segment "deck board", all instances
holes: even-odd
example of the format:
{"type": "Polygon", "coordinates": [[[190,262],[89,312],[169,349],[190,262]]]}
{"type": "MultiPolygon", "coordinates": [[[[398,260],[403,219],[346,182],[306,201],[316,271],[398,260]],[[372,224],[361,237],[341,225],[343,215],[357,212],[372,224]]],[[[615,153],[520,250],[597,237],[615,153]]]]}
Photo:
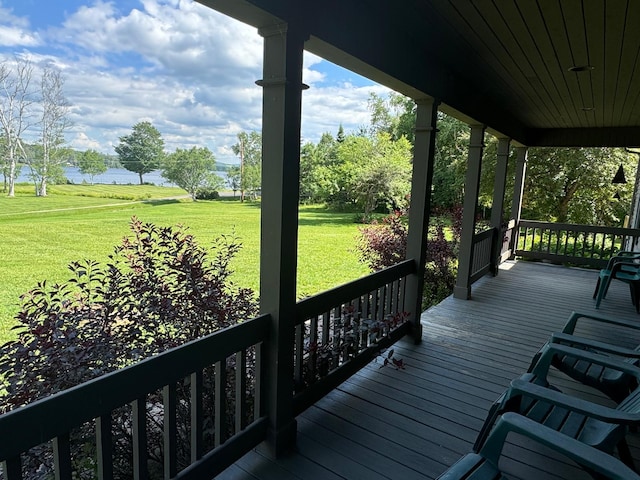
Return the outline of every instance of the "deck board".
{"type": "MultiPolygon", "coordinates": [[[[573,310],[613,315],[630,320],[640,320],[631,303],[627,285],[615,281],[600,309],[595,311],[592,296],[597,278],[597,271],[526,262],[506,262],[497,277],[485,277],[473,285],[472,300],[448,299],[422,314],[423,341],[418,345],[404,338],[393,347],[395,356],[404,360],[407,368],[399,371],[374,361],[298,417],[298,445],[295,453],[274,461],[256,450],[249,453],[216,478],[225,480],[312,479],[434,479],[463,454],[469,452],[489,407],[514,378],[525,371],[532,357],[553,331],[559,330],[573,310]]],[[[504,465],[516,479],[581,479],[584,473],[555,454],[518,440],[506,448],[504,465]]],[[[601,396],[559,374],[553,374],[554,382],[562,389],[592,400],[600,400],[601,396]]],[[[632,453],[640,462],[640,441],[633,435],[629,438],[632,453]]],[[[640,338],[629,334],[628,345],[640,343],[640,338]]],[[[592,334],[609,335],[608,331],[592,334]]]]}

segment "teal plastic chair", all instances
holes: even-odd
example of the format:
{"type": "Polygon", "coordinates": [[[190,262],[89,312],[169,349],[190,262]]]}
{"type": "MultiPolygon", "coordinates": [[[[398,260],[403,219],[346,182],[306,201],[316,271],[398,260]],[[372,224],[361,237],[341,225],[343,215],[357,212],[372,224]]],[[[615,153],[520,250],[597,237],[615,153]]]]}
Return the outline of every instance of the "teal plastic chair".
{"type": "Polygon", "coordinates": [[[640,252],[621,251],[615,256],[609,259],[606,269],[600,269],[599,276],[593,296],[596,301],[595,309],[598,309],[601,302],[606,296],[612,279],[617,279],[625,282],[629,284],[632,301],[638,312],[640,308],[640,264],[633,262],[640,259],[640,252]]]}
{"type": "MultiPolygon", "coordinates": [[[[583,325],[588,328],[592,325],[603,327],[615,333],[619,338],[625,338],[633,333],[640,338],[640,323],[627,321],[606,316],[572,312],[561,332],[553,333],[548,343],[563,345],[609,356],[613,356],[631,365],[640,365],[640,344],[633,348],[629,348],[574,335],[578,324],[583,325]]],[[[635,377],[615,369],[601,368],[581,359],[564,355],[554,355],[550,363],[557,369],[573,379],[600,391],[618,403],[628,396],[638,385],[635,377]]],[[[528,372],[532,372],[540,356],[545,349],[545,345],[532,359],[528,372]]]]}
{"type": "Polygon", "coordinates": [[[459,460],[440,476],[437,480],[509,480],[507,476],[499,469],[499,463],[505,441],[510,434],[517,434],[522,435],[552,449],[583,468],[595,478],[617,480],[640,480],[639,476],[615,458],[569,437],[515,413],[505,413],[499,420],[480,452],[467,454],[459,460]]]}
{"type": "Polygon", "coordinates": [[[507,412],[515,412],[588,445],[610,454],[617,450],[621,460],[630,467],[634,468],[633,461],[626,440],[628,429],[640,425],[640,388],[636,388],[614,408],[592,403],[563,393],[549,383],[547,376],[554,356],[562,355],[584,360],[595,366],[617,370],[634,377],[637,382],[640,378],[640,368],[614,358],[582,350],[555,344],[547,344],[532,371],[512,381],[510,386],[492,406],[474,445],[474,451],[479,452],[485,443],[491,430],[500,416],[507,412]]]}

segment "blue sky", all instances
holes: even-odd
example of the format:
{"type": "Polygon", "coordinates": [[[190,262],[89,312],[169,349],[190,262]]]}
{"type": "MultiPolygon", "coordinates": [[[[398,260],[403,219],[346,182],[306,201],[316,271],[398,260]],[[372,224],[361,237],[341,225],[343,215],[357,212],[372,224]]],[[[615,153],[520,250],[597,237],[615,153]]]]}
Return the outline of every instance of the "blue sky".
{"type": "MultiPolygon", "coordinates": [[[[28,57],[34,66],[34,78],[44,66],[54,66],[61,71],[65,80],[65,94],[72,106],[69,114],[74,125],[65,138],[70,145],[81,150],[92,148],[111,154],[120,136],[128,134],[135,123],[145,120],[152,122],[162,133],[168,151],[197,145],[209,147],[221,162],[236,161],[231,149],[239,131],[260,130],[261,104],[261,89],[253,83],[262,76],[262,40],[254,29],[189,0],[118,0],[113,2],[81,0],[0,0],[0,61],[12,62],[15,57],[28,57]]],[[[336,133],[341,122],[348,133],[368,123],[367,99],[371,91],[383,96],[388,90],[355,74],[307,53],[305,57],[304,81],[312,87],[303,96],[303,140],[316,142],[324,131],[336,133]]]]}

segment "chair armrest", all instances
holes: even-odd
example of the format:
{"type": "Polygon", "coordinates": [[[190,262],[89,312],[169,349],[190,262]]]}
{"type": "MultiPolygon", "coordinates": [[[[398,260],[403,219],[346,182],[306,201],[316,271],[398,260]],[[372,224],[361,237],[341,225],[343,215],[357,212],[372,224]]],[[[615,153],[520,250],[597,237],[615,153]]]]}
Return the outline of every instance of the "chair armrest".
{"type": "Polygon", "coordinates": [[[640,322],[633,322],[601,315],[587,314],[573,311],[562,330],[563,333],[573,334],[577,325],[579,319],[584,319],[597,322],[619,326],[636,330],[640,330],[640,322]]]}
{"type": "Polygon", "coordinates": [[[616,409],[597,404],[547,388],[520,379],[516,379],[512,381],[504,399],[503,405],[509,400],[516,397],[521,396],[545,402],[610,424],[629,425],[638,424],[640,421],[640,414],[621,411],[616,409]]]}
{"type": "Polygon", "coordinates": [[[633,365],[618,358],[607,356],[581,349],[555,343],[547,343],[541,349],[535,365],[529,369],[529,372],[540,378],[545,379],[555,355],[564,355],[583,360],[593,364],[619,371],[636,377],[640,384],[640,368],[633,365]]]}
{"type": "Polygon", "coordinates": [[[550,343],[559,344],[570,346],[577,345],[595,350],[628,358],[635,358],[640,359],[640,351],[618,346],[611,344],[563,333],[553,333],[550,339],[550,343]]]}
{"type": "Polygon", "coordinates": [[[580,465],[603,475],[607,478],[621,480],[639,480],[640,476],[635,473],[614,457],[540,424],[520,415],[508,411],[500,419],[479,454],[497,466],[507,435],[511,433],[520,434],[536,441],[541,444],[551,448],[580,465]]]}
{"type": "Polygon", "coordinates": [[[621,271],[627,273],[632,272],[637,272],[640,264],[633,262],[623,261],[619,261],[614,264],[610,274],[614,277],[616,273],[621,271]],[[625,266],[630,268],[626,270],[623,270],[625,266]]]}
{"type": "Polygon", "coordinates": [[[607,270],[611,270],[612,266],[621,261],[625,261],[634,260],[640,258],[640,252],[622,251],[609,259],[607,263],[607,270]]]}

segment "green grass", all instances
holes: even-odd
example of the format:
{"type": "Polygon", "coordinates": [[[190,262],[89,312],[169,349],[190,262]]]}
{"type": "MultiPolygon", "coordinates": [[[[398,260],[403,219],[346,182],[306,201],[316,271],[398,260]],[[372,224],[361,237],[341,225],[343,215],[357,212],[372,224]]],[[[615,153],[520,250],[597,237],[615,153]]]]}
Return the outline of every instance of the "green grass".
{"type": "MultiPolygon", "coordinates": [[[[209,245],[214,238],[222,234],[235,234],[244,246],[235,259],[233,280],[239,285],[257,290],[259,285],[259,249],[260,209],[258,204],[233,201],[193,202],[187,200],[131,201],[140,198],[155,199],[185,195],[182,190],[162,187],[102,185],[98,186],[66,185],[51,188],[49,197],[39,198],[19,191],[15,198],[0,197],[0,255],[3,260],[0,269],[0,343],[14,337],[9,329],[15,324],[14,315],[18,310],[19,296],[41,281],[58,282],[69,279],[68,263],[75,260],[88,259],[103,261],[124,236],[128,235],[128,223],[132,216],[163,226],[181,224],[188,226],[201,245],[209,245]]],[[[333,213],[317,206],[303,206],[300,210],[298,280],[298,297],[314,294],[357,278],[367,273],[367,268],[358,261],[354,245],[359,226],[353,223],[353,213],[333,213]]]]}

